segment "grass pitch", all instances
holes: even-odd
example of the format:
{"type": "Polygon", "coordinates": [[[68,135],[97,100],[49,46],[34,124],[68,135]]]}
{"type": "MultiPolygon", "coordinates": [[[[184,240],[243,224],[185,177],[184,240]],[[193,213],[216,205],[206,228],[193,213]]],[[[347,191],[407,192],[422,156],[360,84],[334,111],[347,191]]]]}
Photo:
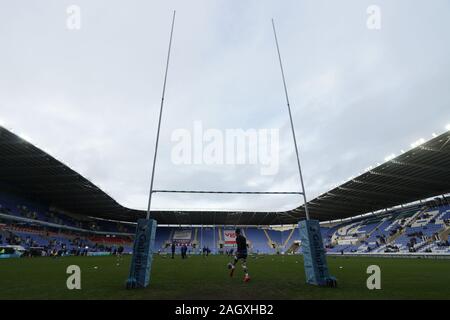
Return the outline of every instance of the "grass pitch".
{"type": "Polygon", "coordinates": [[[127,256],[120,259],[110,256],[104,257],[25,258],[0,260],[0,299],[450,299],[450,260],[403,259],[340,257],[328,257],[330,273],[338,279],[338,288],[319,288],[305,284],[302,256],[266,256],[248,259],[249,272],[252,278],[249,283],[243,283],[242,267],[238,266],[234,277],[230,279],[226,265],[230,259],[224,256],[211,256],[207,258],[196,256],[183,260],[178,256],[174,259],[155,256],[153,266],[151,284],[147,289],[125,290],[125,283],[128,274],[131,257],[127,256]],[[67,275],[66,268],[70,265],[78,265],[81,269],[81,290],[68,290],[66,286],[67,275]],[[368,265],[378,265],[381,269],[381,290],[368,290],[366,286],[368,276],[366,272],[368,265]]]}

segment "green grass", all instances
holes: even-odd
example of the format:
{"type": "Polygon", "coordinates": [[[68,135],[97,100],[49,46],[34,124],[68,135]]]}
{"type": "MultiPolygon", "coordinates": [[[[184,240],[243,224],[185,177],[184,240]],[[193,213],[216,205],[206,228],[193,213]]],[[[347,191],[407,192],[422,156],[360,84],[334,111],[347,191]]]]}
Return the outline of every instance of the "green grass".
{"type": "Polygon", "coordinates": [[[305,280],[302,257],[296,256],[266,256],[255,259],[249,257],[248,266],[252,279],[250,283],[242,283],[243,274],[240,266],[236,271],[234,278],[229,278],[226,266],[228,258],[223,256],[197,257],[190,257],[186,260],[154,257],[151,285],[147,289],[126,290],[124,286],[128,274],[130,259],[129,255],[120,261],[115,257],[82,257],[14,259],[0,260],[0,299],[450,299],[450,260],[401,259],[328,257],[330,271],[338,280],[338,288],[319,288],[305,284],[305,280]],[[80,266],[82,290],[67,290],[66,285],[66,267],[73,264],[80,266]],[[380,266],[382,290],[370,290],[366,289],[367,267],[374,264],[380,266]]]}

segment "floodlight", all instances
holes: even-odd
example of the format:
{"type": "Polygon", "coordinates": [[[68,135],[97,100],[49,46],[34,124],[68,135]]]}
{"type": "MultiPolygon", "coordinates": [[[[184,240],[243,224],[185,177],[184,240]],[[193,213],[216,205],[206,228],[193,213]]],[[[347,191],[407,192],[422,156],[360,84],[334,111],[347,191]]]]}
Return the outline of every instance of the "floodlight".
{"type": "Polygon", "coordinates": [[[384,160],[387,162],[395,158],[397,156],[395,154],[391,154],[387,156],[386,156],[384,160]]]}
{"type": "Polygon", "coordinates": [[[420,139],[412,143],[411,146],[413,148],[415,148],[419,146],[425,142],[425,139],[424,138],[420,138],[420,139]]]}

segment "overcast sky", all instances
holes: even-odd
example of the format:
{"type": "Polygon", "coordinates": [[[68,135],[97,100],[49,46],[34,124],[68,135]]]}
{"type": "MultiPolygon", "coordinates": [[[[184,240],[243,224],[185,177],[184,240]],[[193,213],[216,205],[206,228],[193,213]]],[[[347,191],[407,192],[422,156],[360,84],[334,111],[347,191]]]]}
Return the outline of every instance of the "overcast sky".
{"type": "MultiPolygon", "coordinates": [[[[308,197],[312,198],[383,160],[387,155],[409,149],[413,141],[443,132],[450,119],[450,2],[446,0],[391,0],[387,1],[343,0],[242,1],[234,0],[177,1],[55,0],[0,1],[0,121],[3,126],[25,137],[99,186],[124,206],[141,209],[146,207],[172,10],[177,12],[154,188],[235,191],[300,191],[295,155],[270,19],[275,18],[284,64],[308,197]],[[276,175],[261,175],[260,165],[175,165],[171,159],[171,134],[177,129],[193,130],[194,121],[201,121],[204,128],[227,129],[278,129],[280,136],[279,170],[276,175]],[[374,4],[381,8],[381,30],[372,30],[367,27],[367,8],[374,4]],[[67,27],[67,7],[77,5],[81,10],[81,30],[72,30],[67,27]]],[[[154,209],[206,209],[287,210],[302,204],[299,196],[201,195],[158,194],[154,199],[154,209]]]]}

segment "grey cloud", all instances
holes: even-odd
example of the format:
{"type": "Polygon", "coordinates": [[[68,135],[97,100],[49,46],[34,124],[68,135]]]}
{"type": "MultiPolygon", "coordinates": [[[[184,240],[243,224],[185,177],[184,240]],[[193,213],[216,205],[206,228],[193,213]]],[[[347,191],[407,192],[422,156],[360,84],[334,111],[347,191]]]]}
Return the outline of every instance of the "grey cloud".
{"type": "MultiPolygon", "coordinates": [[[[72,33],[65,28],[66,8],[72,1],[42,1],[0,2],[0,118],[16,132],[26,134],[38,145],[98,184],[122,204],[135,208],[145,208],[146,204],[172,8],[177,10],[177,16],[155,184],[157,188],[291,191],[299,189],[296,164],[270,21],[272,17],[276,19],[301,154],[307,193],[311,197],[327,190],[335,184],[377,162],[382,162],[385,155],[409,148],[409,144],[420,137],[429,138],[432,132],[441,132],[450,120],[450,48],[448,41],[450,26],[450,4],[447,0],[423,1],[376,1],[382,11],[382,30],[370,32],[366,27],[366,9],[373,1],[245,1],[76,1],[82,10],[82,29],[72,33]],[[257,166],[176,166],[170,162],[171,132],[179,128],[191,129],[194,120],[202,120],[205,127],[222,129],[233,128],[279,128],[281,137],[280,170],[275,177],[261,177],[257,166]]],[[[154,208],[210,208],[260,210],[287,210],[301,203],[297,196],[241,196],[157,195],[154,208]]]]}

